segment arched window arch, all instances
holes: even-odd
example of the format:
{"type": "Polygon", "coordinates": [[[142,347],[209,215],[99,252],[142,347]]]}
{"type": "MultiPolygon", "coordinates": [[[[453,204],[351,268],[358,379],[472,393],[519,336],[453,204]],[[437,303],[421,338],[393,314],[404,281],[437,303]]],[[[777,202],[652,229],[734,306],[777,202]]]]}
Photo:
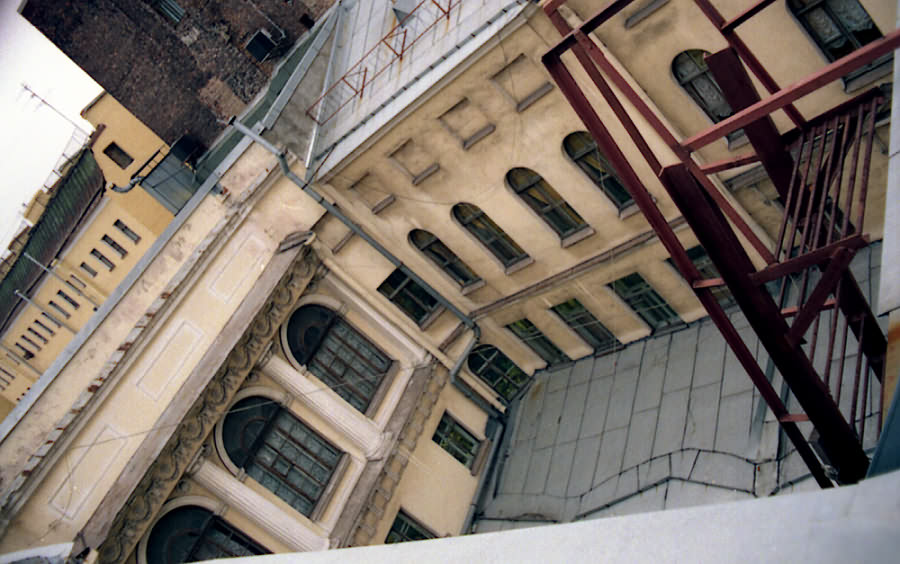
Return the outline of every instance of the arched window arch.
{"type": "Polygon", "coordinates": [[[562,239],[588,226],[577,212],[569,205],[543,177],[531,169],[520,167],[511,169],[506,175],[506,179],[510,186],[521,199],[540,216],[562,239]]]}
{"type": "Polygon", "coordinates": [[[486,247],[498,258],[505,267],[509,267],[528,258],[528,254],[519,246],[477,206],[467,203],[459,203],[453,207],[452,212],[455,218],[486,247]]]}
{"type": "Polygon", "coordinates": [[[176,564],[222,558],[268,554],[267,550],[209,510],[195,505],[185,505],[169,511],[155,523],[149,535],[146,551],[147,564],[176,564]]]}
{"type": "Polygon", "coordinates": [[[821,50],[829,61],[834,61],[883,36],[869,15],[857,0],[787,0],[788,7],[821,50]]]}
{"type": "Polygon", "coordinates": [[[366,413],[391,364],[391,359],[331,309],[315,304],[299,307],[290,317],[285,327],[284,336],[286,350],[299,364],[303,365],[326,385],[360,412],[366,413]]]}
{"type": "Polygon", "coordinates": [[[226,454],[234,465],[244,470],[248,475],[302,514],[308,516],[313,513],[329,483],[342,456],[342,452],[291,413],[269,398],[252,396],[243,399],[234,404],[224,418],[222,425],[222,439],[226,454]]]}
{"type": "Polygon", "coordinates": [[[578,131],[570,134],[563,139],[563,148],[566,153],[592,180],[609,198],[621,210],[633,204],[633,200],[630,194],[619,179],[611,166],[600,152],[594,140],[587,131],[578,131]]]}
{"type": "Polygon", "coordinates": [[[469,268],[467,264],[463,261],[438,238],[430,232],[414,228],[409,234],[409,241],[442,270],[452,278],[464,288],[482,280],[469,268]]]}
{"type": "Polygon", "coordinates": [[[710,53],[696,48],[681,53],[674,58],[672,64],[672,71],[679,84],[715,124],[733,114],[732,110],[703,58],[710,53]]]}
{"type": "Polygon", "coordinates": [[[469,355],[467,361],[469,370],[489,385],[506,400],[510,401],[527,382],[530,377],[514,363],[501,351],[492,345],[483,344],[476,347],[469,355]]]}

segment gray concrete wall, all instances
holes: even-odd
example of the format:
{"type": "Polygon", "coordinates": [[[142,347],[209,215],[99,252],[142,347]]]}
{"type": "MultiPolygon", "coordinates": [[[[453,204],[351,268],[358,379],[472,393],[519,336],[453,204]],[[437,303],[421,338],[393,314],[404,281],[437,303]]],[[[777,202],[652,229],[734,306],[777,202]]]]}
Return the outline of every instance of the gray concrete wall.
{"type": "MultiPolygon", "coordinates": [[[[759,407],[760,396],[711,321],[705,318],[679,330],[633,342],[618,352],[600,357],[587,357],[554,371],[541,371],[517,407],[516,419],[495,487],[496,495],[481,507],[478,532],[727,501],[816,488],[804,463],[781,434],[769,410],[759,407]]],[[[858,254],[851,266],[863,290],[870,298],[877,293],[880,265],[880,245],[876,244],[858,254]]],[[[732,321],[765,368],[767,356],[739,310],[731,310],[732,321]]],[[[848,373],[856,366],[855,355],[845,358],[842,404],[846,405],[852,380],[848,373]]],[[[868,410],[866,446],[874,447],[877,412],[868,410]]],[[[827,316],[819,325],[820,336],[828,329],[827,316]]],[[[879,391],[876,382],[867,391],[875,399],[879,391]]],[[[806,422],[800,426],[808,436],[811,426],[806,422]]],[[[782,388],[777,373],[774,382],[776,389],[782,388]]],[[[789,410],[795,400],[788,396],[789,410]]],[[[840,361],[835,359],[834,374],[840,361]]]]}

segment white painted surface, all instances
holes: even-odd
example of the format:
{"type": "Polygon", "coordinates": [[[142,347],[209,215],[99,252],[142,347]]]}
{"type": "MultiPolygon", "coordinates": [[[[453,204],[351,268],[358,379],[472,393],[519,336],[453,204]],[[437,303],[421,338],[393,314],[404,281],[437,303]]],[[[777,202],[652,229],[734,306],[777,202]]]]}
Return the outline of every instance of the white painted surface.
{"type": "Polygon", "coordinates": [[[336,550],[299,555],[287,554],[215,561],[230,564],[270,564],[302,561],[306,564],[429,562],[518,562],[688,562],[693,563],[752,562],[895,562],[900,546],[896,523],[900,517],[900,471],[851,486],[787,496],[617,517],[560,525],[399,544],[336,550]]]}
{"type": "MultiPolygon", "coordinates": [[[[878,315],[887,313],[900,307],[900,127],[895,126],[900,122],[900,96],[894,95],[892,101],[888,178],[885,209],[882,263],[877,310],[878,315]]],[[[900,55],[895,50],[894,61],[894,92],[900,82],[900,55]]],[[[897,24],[900,28],[900,2],[898,2],[898,15],[897,24]]]]}

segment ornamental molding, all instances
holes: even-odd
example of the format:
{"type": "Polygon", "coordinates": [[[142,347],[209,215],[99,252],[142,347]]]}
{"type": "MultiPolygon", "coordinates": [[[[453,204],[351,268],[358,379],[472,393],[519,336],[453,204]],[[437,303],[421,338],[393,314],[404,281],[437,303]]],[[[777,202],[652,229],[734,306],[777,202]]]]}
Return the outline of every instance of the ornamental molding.
{"type": "Polygon", "coordinates": [[[304,292],[317,271],[320,262],[308,248],[304,248],[263,305],[211,380],[174,431],[158,456],[149,467],[127,500],[118,511],[104,541],[98,549],[100,563],[116,563],[125,561],[131,554],[184,475],[247,377],[263,356],[281,325],[293,309],[294,304],[304,292]]]}

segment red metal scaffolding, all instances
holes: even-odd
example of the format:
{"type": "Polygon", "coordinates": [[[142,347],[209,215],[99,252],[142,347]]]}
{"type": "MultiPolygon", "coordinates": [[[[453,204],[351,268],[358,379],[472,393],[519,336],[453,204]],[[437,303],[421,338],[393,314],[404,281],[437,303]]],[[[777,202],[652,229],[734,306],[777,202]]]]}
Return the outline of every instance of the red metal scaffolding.
{"type": "MultiPolygon", "coordinates": [[[[768,405],[820,486],[855,482],[865,476],[869,461],[862,444],[866,434],[866,409],[879,399],[868,400],[870,378],[882,379],[887,342],[849,266],[854,254],[869,243],[863,227],[876,112],[883,100],[877,88],[807,121],[793,105],[796,100],[900,47],[900,30],[870,43],[786,88],[781,88],[738,35],[738,28],[775,0],[760,0],[728,22],[708,0],[694,2],[730,45],[705,59],[734,114],[680,142],[609,60],[590,34],[634,0],[614,0],[573,30],[557,10],[566,0],[549,0],[543,9],[564,38],[544,55],[543,63],[612,165],[768,405]],[[561,57],[570,50],[668,192],[720,273],[721,278],[703,279],[652,198],[561,57]],[[774,250],[761,241],[710,179],[708,175],[759,161],[777,190],[785,212],[774,250]],[[803,412],[790,413],[787,402],[774,388],[763,368],[709,289],[726,284],[803,412]],[[692,157],[693,152],[742,128],[756,154],[701,166],[692,157]],[[611,82],[682,162],[664,168],[610,84],[611,82]],[[783,109],[796,128],[780,135],[770,115],[783,109]],[[740,242],[736,230],[768,264],[757,270],[740,242]],[[744,66],[752,72],[770,95],[761,100],[744,66]],[[815,436],[805,437],[797,422],[811,421],[815,436]],[[850,368],[852,383],[844,381],[845,368],[850,368]],[[852,369],[844,362],[855,353],[852,369]],[[827,343],[819,342],[822,326],[827,343]]],[[[880,424],[870,425],[869,433],[879,434],[880,424]]]]}

